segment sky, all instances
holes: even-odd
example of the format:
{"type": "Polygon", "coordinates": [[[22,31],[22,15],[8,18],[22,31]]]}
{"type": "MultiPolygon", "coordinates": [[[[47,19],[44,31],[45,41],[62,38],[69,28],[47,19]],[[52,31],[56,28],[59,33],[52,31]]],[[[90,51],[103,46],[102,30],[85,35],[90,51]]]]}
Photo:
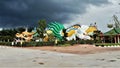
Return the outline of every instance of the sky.
{"type": "Polygon", "coordinates": [[[54,22],[54,21],[59,22],[65,25],[65,27],[68,27],[74,25],[74,24],[87,25],[89,26],[92,23],[96,22],[97,24],[98,29],[102,31],[103,32],[105,32],[109,30],[107,27],[107,24],[111,23],[115,23],[114,22],[112,17],[114,14],[118,16],[119,21],[120,19],[120,1],[118,0],[0,0],[0,28],[9,28],[23,26],[37,26],[37,22],[42,19],[46,19],[47,21],[47,23],[54,22]]]}

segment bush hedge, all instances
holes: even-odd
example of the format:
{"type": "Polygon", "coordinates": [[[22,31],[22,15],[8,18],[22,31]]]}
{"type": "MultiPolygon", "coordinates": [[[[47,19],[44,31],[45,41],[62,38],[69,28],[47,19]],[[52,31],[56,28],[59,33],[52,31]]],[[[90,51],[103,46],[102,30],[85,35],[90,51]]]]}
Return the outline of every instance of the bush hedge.
{"type": "Polygon", "coordinates": [[[0,42],[0,45],[7,45],[11,46],[11,42],[0,42]]]}
{"type": "MultiPolygon", "coordinates": [[[[20,46],[24,47],[28,47],[39,46],[57,46],[68,45],[81,44],[94,44],[94,41],[92,40],[79,40],[75,41],[77,40],[73,40],[71,41],[58,41],[58,45],[57,43],[56,45],[54,41],[44,42],[33,42],[35,41],[29,42],[23,42],[22,46],[20,43],[18,43],[13,45],[14,46],[22,47],[20,46]]],[[[0,46],[1,45],[13,46],[12,45],[12,42],[0,42],[0,46]]]]}
{"type": "Polygon", "coordinates": [[[25,42],[21,45],[19,44],[18,46],[16,43],[16,46],[28,47],[32,47],[41,46],[50,46],[54,45],[54,42],[25,42]]]}

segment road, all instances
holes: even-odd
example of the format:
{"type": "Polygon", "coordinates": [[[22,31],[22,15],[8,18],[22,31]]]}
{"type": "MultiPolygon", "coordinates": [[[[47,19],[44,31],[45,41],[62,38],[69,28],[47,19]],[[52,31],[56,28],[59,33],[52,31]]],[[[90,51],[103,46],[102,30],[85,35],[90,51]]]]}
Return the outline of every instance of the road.
{"type": "Polygon", "coordinates": [[[70,54],[66,53],[62,53],[46,51],[36,50],[21,48],[6,47],[0,46],[0,68],[120,68],[120,51],[115,51],[113,52],[111,51],[103,53],[90,54],[84,55],[70,54]]]}

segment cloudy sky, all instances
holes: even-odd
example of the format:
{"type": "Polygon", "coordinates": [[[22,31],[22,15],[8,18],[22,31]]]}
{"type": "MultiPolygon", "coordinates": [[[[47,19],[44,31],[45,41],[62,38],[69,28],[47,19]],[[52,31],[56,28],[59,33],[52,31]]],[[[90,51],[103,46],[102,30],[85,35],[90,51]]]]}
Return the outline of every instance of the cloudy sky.
{"type": "Polygon", "coordinates": [[[99,29],[104,32],[108,30],[107,25],[109,23],[113,23],[113,21],[112,17],[114,14],[118,16],[118,17],[120,21],[120,1],[118,0],[0,0],[0,28],[8,28],[22,26],[36,26],[38,21],[38,20],[42,19],[46,19],[48,24],[49,23],[55,21],[59,22],[63,24],[67,27],[68,27],[74,24],[89,25],[92,23],[97,22],[98,29],[99,29]]]}

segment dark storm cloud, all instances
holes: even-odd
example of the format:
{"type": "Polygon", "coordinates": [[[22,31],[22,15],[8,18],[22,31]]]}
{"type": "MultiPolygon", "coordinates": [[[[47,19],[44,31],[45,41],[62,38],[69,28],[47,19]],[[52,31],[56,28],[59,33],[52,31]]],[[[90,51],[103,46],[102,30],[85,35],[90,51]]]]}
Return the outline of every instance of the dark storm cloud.
{"type": "Polygon", "coordinates": [[[0,0],[0,27],[12,27],[25,25],[24,26],[28,25],[26,26],[36,25],[38,20],[42,19],[46,19],[48,22],[53,21],[65,22],[66,21],[70,19],[71,18],[73,18],[69,16],[71,15],[78,14],[82,14],[86,12],[86,7],[90,4],[97,5],[95,6],[100,6],[101,4],[105,4],[110,3],[106,0],[0,0]]]}

